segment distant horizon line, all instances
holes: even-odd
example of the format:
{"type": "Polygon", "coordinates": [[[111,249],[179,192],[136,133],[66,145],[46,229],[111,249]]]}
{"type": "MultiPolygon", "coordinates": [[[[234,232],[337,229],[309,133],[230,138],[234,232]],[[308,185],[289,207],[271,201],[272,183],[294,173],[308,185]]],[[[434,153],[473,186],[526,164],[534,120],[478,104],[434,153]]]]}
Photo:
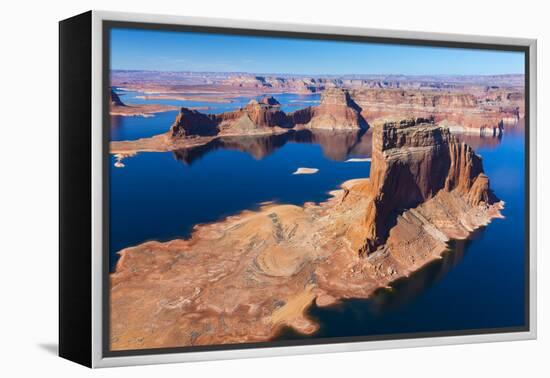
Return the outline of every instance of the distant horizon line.
{"type": "Polygon", "coordinates": [[[466,77],[479,76],[483,77],[500,76],[525,76],[525,73],[506,73],[484,74],[455,74],[451,73],[445,74],[437,73],[439,74],[416,74],[394,73],[356,73],[334,74],[330,74],[326,73],[322,74],[300,73],[267,73],[244,71],[204,71],[182,70],[157,70],[133,69],[111,68],[110,71],[142,72],[154,72],[177,73],[194,73],[205,74],[209,73],[228,74],[248,74],[261,76],[274,75],[311,76],[348,76],[352,75],[361,76],[407,76],[411,77],[434,76],[457,76],[466,77]]]}

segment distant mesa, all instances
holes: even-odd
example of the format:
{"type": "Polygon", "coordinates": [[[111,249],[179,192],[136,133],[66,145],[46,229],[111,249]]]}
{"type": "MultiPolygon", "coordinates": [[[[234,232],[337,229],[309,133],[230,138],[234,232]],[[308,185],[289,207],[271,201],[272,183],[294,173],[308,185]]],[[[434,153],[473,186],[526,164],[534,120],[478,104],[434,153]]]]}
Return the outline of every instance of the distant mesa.
{"type": "Polygon", "coordinates": [[[172,138],[182,138],[194,136],[209,136],[216,135],[219,131],[216,120],[212,117],[204,114],[196,110],[192,110],[188,108],[182,107],[173,124],[170,129],[170,134],[172,138]]]}
{"type": "Polygon", "coordinates": [[[176,91],[190,85],[207,89],[214,87],[221,91],[239,90],[260,93],[269,91],[269,93],[278,92],[310,93],[321,92],[329,88],[342,87],[357,89],[400,89],[423,90],[446,90],[459,91],[469,87],[489,92],[495,92],[503,88],[519,88],[524,86],[525,79],[523,74],[509,75],[408,75],[398,74],[394,75],[376,74],[365,75],[357,74],[334,76],[321,75],[313,76],[289,75],[282,74],[272,75],[262,75],[254,73],[227,73],[213,72],[209,73],[183,72],[164,72],[111,70],[111,78],[114,85],[119,85],[134,89],[154,89],[158,91],[161,86],[172,88],[177,85],[176,91]]]}

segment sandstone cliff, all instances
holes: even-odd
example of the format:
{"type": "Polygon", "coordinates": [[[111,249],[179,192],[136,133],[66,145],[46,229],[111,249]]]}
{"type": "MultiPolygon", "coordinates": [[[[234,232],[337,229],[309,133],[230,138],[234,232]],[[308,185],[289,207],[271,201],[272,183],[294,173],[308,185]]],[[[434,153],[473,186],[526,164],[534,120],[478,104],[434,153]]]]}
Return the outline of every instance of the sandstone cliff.
{"type": "Polygon", "coordinates": [[[367,123],[361,114],[362,110],[352,98],[347,90],[336,88],[332,88],[324,91],[321,96],[321,102],[319,106],[311,107],[310,109],[295,112],[292,116],[296,124],[304,124],[310,128],[338,130],[349,129],[359,129],[367,127],[367,123]]]}
{"type": "Polygon", "coordinates": [[[235,111],[224,113],[214,116],[216,120],[220,125],[221,130],[230,133],[241,133],[243,134],[252,133],[274,127],[289,128],[293,126],[286,113],[281,110],[279,102],[274,97],[262,97],[260,101],[252,100],[244,107],[235,111]]]}
{"type": "Polygon", "coordinates": [[[170,134],[172,138],[181,138],[195,136],[208,136],[215,135],[219,132],[218,123],[215,119],[196,110],[192,110],[184,107],[182,107],[179,114],[178,114],[174,123],[170,129],[170,134]]]}
{"type": "Polygon", "coordinates": [[[522,117],[524,112],[523,100],[520,93],[507,91],[474,91],[472,88],[471,93],[456,91],[451,92],[420,90],[389,89],[355,89],[349,92],[351,96],[361,107],[363,117],[369,121],[380,118],[390,117],[403,118],[412,116],[419,117],[433,117],[436,123],[443,123],[452,128],[454,132],[464,132],[486,136],[497,136],[502,133],[504,124],[515,124],[522,117]]]}
{"type": "Polygon", "coordinates": [[[460,142],[445,128],[433,124],[433,120],[421,119],[407,119],[399,121],[380,121],[374,126],[373,137],[373,154],[369,183],[356,189],[371,199],[363,222],[351,228],[347,234],[353,249],[361,254],[374,252],[385,241],[399,214],[432,198],[441,190],[458,192],[473,207],[481,203],[492,204],[497,200],[489,187],[488,177],[483,174],[481,158],[467,145],[460,142]]]}

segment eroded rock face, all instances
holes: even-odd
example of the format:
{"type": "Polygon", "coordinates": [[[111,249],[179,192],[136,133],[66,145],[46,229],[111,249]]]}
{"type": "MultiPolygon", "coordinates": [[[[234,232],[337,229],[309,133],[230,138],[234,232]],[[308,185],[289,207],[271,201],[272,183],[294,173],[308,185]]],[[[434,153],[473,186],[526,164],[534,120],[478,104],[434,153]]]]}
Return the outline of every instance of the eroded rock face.
{"type": "Polygon", "coordinates": [[[321,101],[320,106],[312,107],[309,112],[305,111],[298,111],[294,117],[297,123],[306,124],[307,127],[312,128],[337,130],[348,129],[361,129],[367,127],[367,123],[361,114],[362,109],[352,99],[348,91],[340,88],[331,88],[324,91],[321,97],[321,101]],[[311,116],[308,121],[307,115],[311,116]]]}
{"type": "Polygon", "coordinates": [[[172,138],[181,138],[195,136],[207,136],[216,135],[218,132],[218,123],[215,119],[196,110],[192,110],[184,107],[182,107],[179,114],[178,114],[174,123],[170,129],[170,134],[172,138]]]}
{"type": "Polygon", "coordinates": [[[344,161],[351,153],[357,149],[359,154],[370,155],[371,138],[362,130],[353,130],[337,131],[305,129],[279,134],[239,136],[222,136],[218,138],[214,138],[206,143],[187,148],[182,148],[174,150],[174,156],[185,164],[191,164],[196,160],[213,150],[220,149],[225,149],[236,150],[247,153],[259,160],[269,155],[289,142],[302,143],[314,143],[319,144],[325,156],[331,160],[344,161]],[[365,149],[367,143],[369,148],[365,149]]]}
{"type": "Polygon", "coordinates": [[[352,91],[352,95],[356,101],[367,104],[377,105],[382,104],[390,106],[401,105],[405,105],[421,107],[436,107],[462,109],[471,108],[475,108],[477,104],[476,97],[468,93],[446,93],[423,91],[419,91],[395,89],[363,89],[352,91]]]}
{"type": "Polygon", "coordinates": [[[368,89],[362,88],[350,90],[350,95],[361,107],[363,117],[369,121],[380,118],[389,117],[433,117],[435,122],[447,124],[454,132],[478,134],[484,136],[497,136],[501,134],[505,124],[515,125],[524,114],[524,101],[520,92],[500,91],[493,91],[489,92],[471,89],[471,93],[456,91],[446,93],[441,91],[402,89],[368,89]]]}
{"type": "Polygon", "coordinates": [[[459,141],[450,133],[449,129],[435,125],[432,120],[418,118],[399,121],[380,121],[375,125],[373,133],[373,156],[369,184],[360,189],[364,195],[372,199],[368,206],[363,224],[354,226],[348,233],[351,244],[360,254],[368,254],[373,252],[384,243],[399,214],[432,198],[441,190],[457,192],[466,198],[473,207],[483,202],[490,205],[497,200],[489,187],[488,177],[483,174],[481,158],[475,154],[471,147],[459,141]]]}
{"type": "Polygon", "coordinates": [[[279,102],[274,97],[263,97],[260,101],[252,100],[243,108],[230,112],[213,115],[213,117],[219,125],[222,134],[240,134],[244,135],[251,134],[271,132],[278,128],[291,128],[293,125],[286,113],[281,110],[279,102]]]}

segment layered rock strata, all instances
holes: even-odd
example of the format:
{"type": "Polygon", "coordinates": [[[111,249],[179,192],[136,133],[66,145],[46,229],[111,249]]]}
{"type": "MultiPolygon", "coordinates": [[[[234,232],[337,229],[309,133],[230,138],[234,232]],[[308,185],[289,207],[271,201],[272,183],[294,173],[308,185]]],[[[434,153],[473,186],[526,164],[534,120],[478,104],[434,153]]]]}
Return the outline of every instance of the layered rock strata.
{"type": "Polygon", "coordinates": [[[351,98],[348,91],[335,88],[325,90],[321,96],[321,102],[319,106],[311,108],[310,118],[300,116],[295,119],[295,123],[302,123],[306,125],[310,128],[315,128],[336,130],[343,129],[359,129],[367,127],[367,123],[361,114],[362,110],[360,106],[351,98]]]}
{"type": "Polygon", "coordinates": [[[497,136],[502,133],[506,124],[515,125],[524,114],[524,101],[520,92],[508,91],[494,91],[474,93],[459,92],[423,91],[396,89],[359,89],[350,91],[350,95],[361,107],[363,117],[369,120],[387,117],[411,116],[424,117],[433,117],[436,122],[447,125],[455,132],[462,132],[487,136],[497,136]]]}
{"type": "Polygon", "coordinates": [[[173,124],[170,129],[169,133],[172,138],[182,138],[200,135],[205,136],[209,136],[216,135],[219,131],[218,124],[214,118],[198,111],[182,107],[173,124]]]}
{"type": "Polygon", "coordinates": [[[406,210],[429,200],[442,190],[449,192],[454,191],[466,199],[471,206],[476,206],[482,202],[490,205],[497,201],[489,186],[487,177],[483,173],[481,158],[467,145],[461,142],[450,133],[449,129],[433,124],[433,120],[419,119],[404,119],[398,122],[381,120],[373,133],[373,156],[369,183],[363,189],[364,195],[373,199],[369,203],[364,221],[351,229],[348,234],[352,247],[361,254],[374,252],[386,239],[399,214],[406,210]]]}

